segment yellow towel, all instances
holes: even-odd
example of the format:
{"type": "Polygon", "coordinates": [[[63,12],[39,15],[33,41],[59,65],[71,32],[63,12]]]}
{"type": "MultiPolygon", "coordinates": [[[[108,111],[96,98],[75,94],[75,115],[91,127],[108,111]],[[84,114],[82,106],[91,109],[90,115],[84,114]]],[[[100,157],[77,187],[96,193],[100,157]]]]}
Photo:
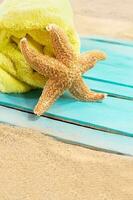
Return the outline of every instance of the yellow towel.
{"type": "Polygon", "coordinates": [[[73,25],[73,15],[72,10],[70,4],[68,0],[28,0],[24,1],[16,0],[6,0],[0,4],[0,91],[5,92],[25,92],[38,87],[40,88],[44,86],[46,79],[30,68],[30,66],[26,62],[23,56],[20,51],[19,46],[19,42],[22,37],[26,36],[30,43],[30,45],[38,51],[42,53],[54,56],[53,53],[49,36],[45,29],[46,26],[50,23],[54,23],[58,25],[63,28],[68,36],[71,43],[75,51],[79,51],[79,39],[73,25]]]}

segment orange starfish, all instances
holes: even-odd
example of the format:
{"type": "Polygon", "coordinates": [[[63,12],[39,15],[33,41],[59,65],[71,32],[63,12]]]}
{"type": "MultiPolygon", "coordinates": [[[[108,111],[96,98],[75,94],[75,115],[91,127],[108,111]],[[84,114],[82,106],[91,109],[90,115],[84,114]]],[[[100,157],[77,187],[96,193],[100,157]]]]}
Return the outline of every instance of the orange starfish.
{"type": "Polygon", "coordinates": [[[27,61],[31,66],[35,70],[40,74],[48,78],[48,80],[45,86],[41,96],[33,112],[39,116],[49,109],[49,108],[57,99],[60,96],[64,93],[64,91],[68,89],[71,94],[77,99],[83,101],[98,101],[104,99],[106,96],[106,94],[98,93],[91,91],[85,84],[82,78],[82,74],[86,72],[86,71],[94,66],[98,60],[102,60],[106,58],[106,56],[103,52],[97,51],[93,51],[78,55],[74,52],[66,35],[62,29],[56,25],[50,23],[46,28],[50,35],[54,51],[55,57],[51,57],[47,55],[43,55],[39,53],[34,50],[29,48],[28,43],[26,38],[23,38],[20,42],[20,46],[22,53],[27,61]]]}

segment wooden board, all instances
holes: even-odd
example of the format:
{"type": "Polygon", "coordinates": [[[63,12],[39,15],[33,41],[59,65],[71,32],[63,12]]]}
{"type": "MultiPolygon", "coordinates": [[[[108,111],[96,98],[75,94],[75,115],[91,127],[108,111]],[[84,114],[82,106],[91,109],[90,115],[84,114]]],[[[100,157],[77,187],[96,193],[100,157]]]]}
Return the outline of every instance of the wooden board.
{"type": "Polygon", "coordinates": [[[100,63],[96,65],[98,66],[86,73],[85,77],[101,80],[102,82],[102,80],[124,86],[133,88],[133,77],[132,79],[133,71],[133,43],[124,43],[116,41],[97,39],[82,38],[82,42],[81,51],[82,52],[89,50],[99,49],[107,53],[108,57],[105,61],[100,62],[100,63]]]}
{"type": "MultiPolygon", "coordinates": [[[[93,90],[105,92],[105,93],[110,94],[108,98],[102,102],[98,103],[91,103],[79,102],[74,99],[68,94],[63,95],[51,108],[42,118],[37,118],[40,124],[43,128],[47,125],[42,125],[44,119],[44,124],[48,116],[50,125],[50,122],[52,129],[55,129],[53,135],[57,137],[57,131],[60,136],[60,138],[64,139],[69,140],[67,134],[66,136],[67,129],[65,129],[67,123],[70,132],[69,137],[71,134],[70,140],[71,142],[83,144],[83,140],[88,137],[86,144],[88,147],[92,146],[97,148],[106,150],[115,151],[119,153],[123,153],[133,155],[132,151],[133,143],[133,111],[133,78],[133,43],[99,38],[89,38],[81,38],[81,44],[82,42],[81,50],[82,52],[87,50],[96,49],[100,49],[104,51],[110,55],[107,60],[99,64],[93,69],[84,75],[84,79],[87,85],[91,87],[93,90]],[[94,138],[96,141],[98,137],[104,138],[108,137],[108,146],[104,142],[100,143],[94,142],[94,138]],[[123,147],[115,143],[119,137],[123,142],[124,138],[126,143],[123,147]],[[60,128],[57,130],[53,127],[54,121],[56,125],[58,124],[60,128]],[[63,126],[66,131],[60,134],[63,126]],[[95,137],[92,139],[91,138],[94,133],[95,137]],[[75,134],[71,129],[76,130],[75,134]],[[130,146],[127,151],[126,146],[130,146]],[[82,135],[82,139],[81,141],[80,135],[82,135]],[[109,144],[109,138],[111,139],[109,144]],[[119,146],[119,151],[117,147],[119,146]],[[85,132],[85,134],[81,134],[85,132]],[[75,141],[76,135],[77,137],[75,141]],[[115,148],[113,145],[115,144],[115,148]]],[[[29,112],[33,114],[33,109],[42,91],[36,90],[25,94],[4,94],[0,93],[0,106],[1,104],[0,110],[2,114],[7,107],[6,114],[12,109],[12,119],[3,118],[3,113],[0,117],[0,121],[13,122],[18,124],[23,125],[23,123],[17,123],[20,121],[14,117],[18,115],[25,116],[24,123],[30,125],[34,122],[23,113],[29,112]],[[15,113],[13,120],[13,115],[16,111],[17,115],[15,113]]]]}
{"type": "Polygon", "coordinates": [[[57,120],[49,118],[43,116],[39,118],[37,118],[34,114],[27,112],[25,112],[20,109],[18,110],[0,106],[0,111],[1,113],[0,118],[0,122],[3,123],[15,124],[16,126],[32,128],[42,131],[45,134],[54,137],[59,140],[63,141],[67,143],[84,146],[85,147],[102,151],[105,151],[119,154],[123,154],[133,156],[133,138],[112,134],[105,132],[100,131],[93,129],[87,128],[57,120]]]}
{"type": "MultiPolygon", "coordinates": [[[[91,127],[102,130],[124,135],[133,136],[133,122],[132,124],[133,116],[133,112],[131,112],[133,109],[133,102],[128,100],[121,99],[110,97],[109,97],[105,100],[102,102],[96,102],[98,103],[90,102],[81,102],[77,101],[71,97],[66,95],[64,95],[53,105],[45,115],[53,117],[56,119],[61,119],[65,121],[68,121],[79,124],[84,126],[91,127]]],[[[32,111],[37,102],[38,98],[40,95],[41,91],[36,90],[22,95],[13,95],[15,94],[10,95],[0,94],[0,104],[9,106],[13,108],[21,108],[28,111],[32,111]]]]}

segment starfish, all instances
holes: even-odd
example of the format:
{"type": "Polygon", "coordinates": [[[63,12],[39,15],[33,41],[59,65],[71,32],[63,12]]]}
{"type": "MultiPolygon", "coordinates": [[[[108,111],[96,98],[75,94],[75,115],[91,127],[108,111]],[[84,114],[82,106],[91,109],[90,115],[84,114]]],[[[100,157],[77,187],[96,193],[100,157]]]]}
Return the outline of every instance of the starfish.
{"type": "Polygon", "coordinates": [[[37,52],[29,47],[28,42],[26,38],[22,38],[20,42],[20,47],[21,51],[25,58],[32,68],[40,74],[48,78],[48,80],[45,85],[40,98],[33,112],[39,116],[46,112],[55,101],[63,94],[66,89],[77,99],[81,101],[96,101],[103,100],[106,96],[106,94],[98,93],[91,91],[84,82],[82,78],[82,74],[93,67],[97,61],[105,59],[106,55],[102,52],[96,51],[87,52],[81,55],[76,53],[73,49],[66,34],[61,28],[54,24],[50,24],[45,28],[49,33],[53,48],[55,57],[51,57],[37,52]]]}

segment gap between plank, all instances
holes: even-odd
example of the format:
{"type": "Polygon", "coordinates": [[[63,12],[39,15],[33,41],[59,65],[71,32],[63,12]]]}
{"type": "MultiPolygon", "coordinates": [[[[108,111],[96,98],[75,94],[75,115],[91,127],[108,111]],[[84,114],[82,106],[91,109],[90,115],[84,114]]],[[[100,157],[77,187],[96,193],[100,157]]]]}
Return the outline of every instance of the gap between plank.
{"type": "MultiPolygon", "coordinates": [[[[64,120],[58,117],[56,117],[49,115],[44,115],[40,116],[42,117],[58,121],[73,125],[75,125],[81,127],[87,128],[99,131],[101,131],[111,134],[120,135],[120,136],[133,138],[133,135],[132,137],[129,133],[121,132],[123,131],[114,130],[109,128],[103,127],[96,127],[92,124],[93,125],[89,124],[90,125],[79,124],[78,122],[74,122],[70,120],[64,120]]],[[[8,105],[5,105],[7,106],[1,104],[1,106],[2,106],[6,108],[11,108],[11,109],[20,111],[31,114],[35,114],[32,111],[28,110],[22,108],[12,107],[8,105]]]]}

